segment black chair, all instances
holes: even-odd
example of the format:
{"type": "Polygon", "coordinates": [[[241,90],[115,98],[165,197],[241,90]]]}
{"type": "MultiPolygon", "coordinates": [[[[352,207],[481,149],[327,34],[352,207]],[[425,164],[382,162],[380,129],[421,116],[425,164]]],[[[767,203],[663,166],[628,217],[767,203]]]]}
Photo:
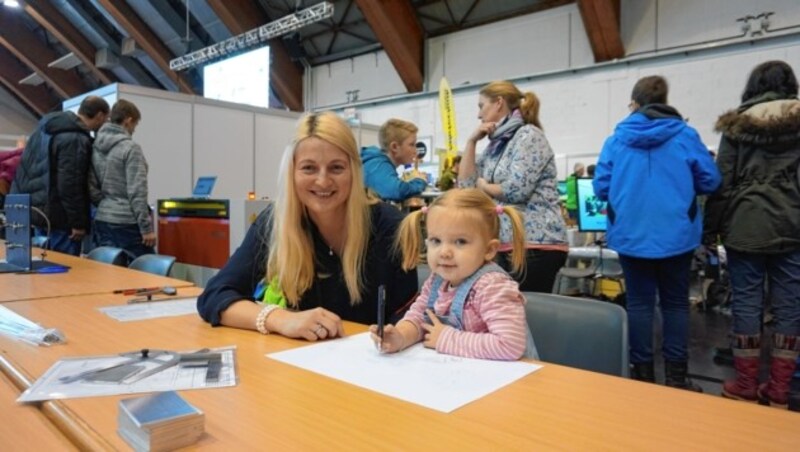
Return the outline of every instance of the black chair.
{"type": "Polygon", "coordinates": [[[618,376],[629,377],[628,323],[626,311],[614,304],[588,299],[569,297],[550,294],[526,292],[526,318],[542,361],[618,376]]]}
{"type": "Polygon", "coordinates": [[[96,261],[124,267],[128,265],[128,255],[123,249],[106,246],[101,246],[93,249],[87,254],[87,258],[96,261]]]}
{"type": "Polygon", "coordinates": [[[129,264],[129,268],[162,276],[168,276],[176,259],[174,256],[155,254],[146,254],[136,258],[129,264]]]}

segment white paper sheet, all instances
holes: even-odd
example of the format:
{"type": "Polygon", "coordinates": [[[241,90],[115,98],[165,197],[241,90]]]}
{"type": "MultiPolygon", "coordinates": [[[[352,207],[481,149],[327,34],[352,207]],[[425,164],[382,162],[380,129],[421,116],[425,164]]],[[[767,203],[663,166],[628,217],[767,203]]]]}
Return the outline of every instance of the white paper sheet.
{"type": "Polygon", "coordinates": [[[357,335],[266,355],[270,358],[386,395],[447,413],[499,389],[541,368],[540,365],[520,361],[506,362],[472,359],[440,354],[434,350],[424,348],[421,343],[399,353],[391,354],[379,354],[367,332],[357,335]]]}
{"type": "Polygon", "coordinates": [[[92,382],[81,380],[64,383],[60,378],[74,376],[86,371],[106,368],[129,359],[120,355],[67,358],[58,361],[41,377],[17,399],[17,402],[32,402],[56,399],[63,399],[177,390],[217,388],[237,385],[237,377],[235,361],[235,347],[226,347],[212,350],[222,352],[222,367],[219,373],[218,381],[206,381],[207,367],[184,367],[174,366],[130,384],[102,382],[92,382]]]}
{"type": "Polygon", "coordinates": [[[197,298],[193,297],[178,300],[146,302],[131,304],[102,307],[97,309],[114,319],[123,322],[143,320],[164,317],[178,316],[192,314],[197,314],[197,298]]]}

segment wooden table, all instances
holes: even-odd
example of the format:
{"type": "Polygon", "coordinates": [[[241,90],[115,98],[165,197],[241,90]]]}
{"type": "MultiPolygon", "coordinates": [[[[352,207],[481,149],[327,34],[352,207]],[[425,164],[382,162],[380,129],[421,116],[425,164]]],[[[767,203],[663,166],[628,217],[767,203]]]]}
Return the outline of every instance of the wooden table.
{"type": "MultiPolygon", "coordinates": [[[[0,302],[14,301],[41,298],[108,293],[118,289],[165,286],[182,287],[192,287],[193,283],[177,279],[164,277],[144,272],[131,270],[125,268],[57,252],[48,251],[46,260],[71,267],[68,272],[53,274],[22,274],[8,273],[0,274],[0,302]]],[[[5,255],[5,248],[0,245],[0,259],[5,255]]]]}
{"type": "MultiPolygon", "coordinates": [[[[181,350],[236,345],[240,383],[234,388],[182,391],[183,396],[206,413],[206,434],[196,447],[205,450],[360,450],[364,449],[531,450],[553,449],[580,450],[796,450],[800,442],[800,416],[796,413],[558,366],[550,365],[490,395],[447,414],[375,393],[267,358],[263,355],[307,344],[300,341],[227,328],[212,328],[193,315],[119,324],[95,308],[124,300],[121,296],[97,295],[6,303],[5,306],[44,325],[61,327],[70,343],[48,348],[35,348],[0,337],[0,355],[13,368],[38,377],[62,356],[108,354],[148,347],[181,350]]],[[[60,401],[56,404],[71,413],[73,429],[84,429],[84,437],[97,437],[99,442],[82,448],[127,448],[116,432],[117,396],[60,401]]],[[[347,334],[362,332],[365,326],[347,323],[347,334]]]]}
{"type": "Polygon", "coordinates": [[[27,406],[17,405],[15,401],[21,392],[4,373],[0,373],[0,443],[4,451],[48,450],[59,451],[78,450],[35,405],[27,406]]]}

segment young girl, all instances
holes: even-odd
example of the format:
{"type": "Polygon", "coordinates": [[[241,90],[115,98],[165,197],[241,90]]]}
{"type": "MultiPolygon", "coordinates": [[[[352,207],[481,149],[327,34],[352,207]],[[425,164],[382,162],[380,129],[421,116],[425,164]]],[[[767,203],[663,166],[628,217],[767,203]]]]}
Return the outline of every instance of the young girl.
{"type": "Polygon", "coordinates": [[[415,269],[420,257],[422,232],[420,224],[422,217],[426,216],[427,240],[427,256],[432,275],[424,283],[421,293],[402,320],[394,326],[386,325],[382,341],[377,334],[377,326],[371,326],[372,338],[383,352],[391,353],[402,350],[420,341],[428,348],[435,348],[438,352],[472,358],[503,360],[516,360],[522,357],[538,358],[526,321],[524,305],[525,300],[516,283],[505,271],[492,261],[499,248],[500,215],[505,213],[511,221],[513,233],[512,262],[515,271],[523,270],[525,263],[525,233],[520,214],[512,207],[495,205],[490,197],[478,189],[455,189],[447,192],[433,202],[431,206],[412,213],[404,219],[398,230],[397,248],[403,253],[403,269],[415,269]]]}

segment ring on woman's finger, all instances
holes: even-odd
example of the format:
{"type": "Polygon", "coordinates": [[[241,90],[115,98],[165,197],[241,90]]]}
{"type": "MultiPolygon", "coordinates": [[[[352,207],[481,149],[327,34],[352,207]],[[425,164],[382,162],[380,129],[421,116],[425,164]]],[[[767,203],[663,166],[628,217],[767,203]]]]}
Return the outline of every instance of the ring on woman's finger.
{"type": "Polygon", "coordinates": [[[315,335],[320,336],[321,336],[321,330],[323,330],[325,329],[323,325],[319,324],[317,326],[313,331],[315,335]]]}

